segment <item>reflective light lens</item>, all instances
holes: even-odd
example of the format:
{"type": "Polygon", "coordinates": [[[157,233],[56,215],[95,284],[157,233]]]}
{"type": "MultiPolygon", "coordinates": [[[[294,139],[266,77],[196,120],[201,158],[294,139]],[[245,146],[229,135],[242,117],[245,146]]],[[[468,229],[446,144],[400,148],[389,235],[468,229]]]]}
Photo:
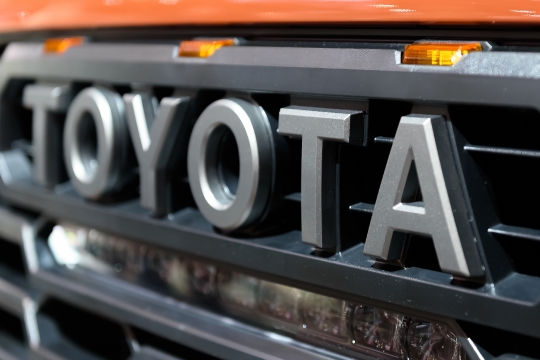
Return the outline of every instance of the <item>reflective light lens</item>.
{"type": "Polygon", "coordinates": [[[209,57],[215,53],[219,49],[224,46],[231,46],[235,45],[234,39],[224,39],[222,40],[198,40],[182,41],[179,48],[178,55],[184,57],[194,57],[205,58],[209,57]]]}
{"type": "Polygon", "coordinates": [[[162,276],[164,281],[175,295],[181,298],[185,298],[189,297],[192,293],[192,289],[190,285],[190,276],[188,270],[187,264],[181,258],[177,257],[173,257],[169,267],[167,273],[162,276]]]}
{"type": "Polygon", "coordinates": [[[404,353],[402,338],[402,329],[404,325],[404,316],[399,314],[376,308],[358,305],[355,309],[353,317],[353,332],[354,340],[356,345],[371,347],[383,352],[392,354],[401,357],[404,353]]]}
{"type": "Polygon", "coordinates": [[[431,65],[448,66],[455,65],[464,56],[471,52],[481,51],[482,47],[480,43],[417,43],[419,44],[406,45],[405,50],[403,53],[402,62],[404,64],[431,65]]]}
{"type": "Polygon", "coordinates": [[[303,312],[306,329],[310,330],[314,330],[319,333],[346,339],[348,339],[347,325],[350,312],[350,306],[344,301],[313,293],[307,293],[304,298],[303,307],[303,312]]]}
{"type": "Polygon", "coordinates": [[[107,276],[113,276],[158,292],[166,294],[208,309],[221,311],[226,314],[258,325],[275,329],[320,347],[328,347],[348,355],[361,353],[382,359],[439,360],[466,360],[465,353],[452,329],[443,324],[417,319],[382,309],[326,296],[271,282],[195,260],[171,251],[116,237],[96,230],[65,223],[55,226],[48,239],[49,247],[57,262],[71,269],[82,267],[107,276]]]}
{"type": "Polygon", "coordinates": [[[302,300],[307,292],[287,286],[266,281],[261,281],[258,293],[258,304],[260,313],[272,318],[295,324],[303,323],[302,314],[302,300]]]}
{"type": "Polygon", "coordinates": [[[254,310],[257,306],[257,296],[260,280],[252,277],[234,272],[226,271],[219,271],[217,284],[220,299],[225,306],[230,306],[245,310],[254,310]]]}
{"type": "Polygon", "coordinates": [[[202,262],[194,261],[190,261],[188,264],[188,272],[190,281],[195,291],[200,294],[207,295],[213,295],[216,291],[215,286],[215,282],[217,271],[216,267],[202,262]]]}
{"type": "Polygon", "coordinates": [[[464,350],[459,343],[456,336],[451,329],[443,325],[436,323],[417,320],[413,320],[409,326],[407,339],[408,347],[409,359],[414,360],[462,360],[466,358],[464,350]]]}
{"type": "Polygon", "coordinates": [[[48,39],[44,42],[44,46],[43,48],[45,53],[56,53],[58,54],[63,53],[69,49],[70,47],[75,46],[81,45],[84,41],[84,37],[71,37],[67,38],[52,38],[48,39]]]}

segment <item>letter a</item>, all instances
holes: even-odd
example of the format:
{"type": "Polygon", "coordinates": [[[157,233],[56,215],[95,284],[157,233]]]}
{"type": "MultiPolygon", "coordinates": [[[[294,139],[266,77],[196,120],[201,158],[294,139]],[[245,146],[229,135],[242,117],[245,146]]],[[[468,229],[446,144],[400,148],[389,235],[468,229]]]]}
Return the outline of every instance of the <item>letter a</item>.
{"type": "Polygon", "coordinates": [[[477,249],[459,181],[444,117],[434,115],[410,115],[401,118],[382,180],[365,244],[364,254],[386,260],[400,258],[403,238],[395,235],[407,233],[432,237],[441,269],[446,272],[467,277],[482,276],[484,272],[477,249]],[[414,161],[423,198],[421,202],[406,203],[405,198],[408,191],[408,176],[414,161]]]}

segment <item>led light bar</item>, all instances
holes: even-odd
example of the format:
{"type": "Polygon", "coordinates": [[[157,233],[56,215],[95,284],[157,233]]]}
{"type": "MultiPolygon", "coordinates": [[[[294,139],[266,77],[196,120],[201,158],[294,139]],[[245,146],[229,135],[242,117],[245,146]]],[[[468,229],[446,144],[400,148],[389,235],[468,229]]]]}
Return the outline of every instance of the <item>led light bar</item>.
{"type": "Polygon", "coordinates": [[[416,44],[406,45],[405,50],[403,53],[402,62],[404,64],[430,65],[447,66],[454,65],[462,59],[462,57],[470,53],[470,52],[481,51],[482,47],[480,43],[418,43],[416,44]]]}
{"type": "Polygon", "coordinates": [[[466,354],[452,329],[445,324],[420,319],[374,307],[330,297],[268,281],[192,259],[180,254],[117,237],[95,230],[67,223],[61,223],[54,227],[48,239],[49,248],[57,262],[70,268],[78,266],[106,275],[111,276],[158,291],[190,303],[211,305],[211,309],[218,308],[227,314],[260,326],[272,328],[313,344],[349,354],[360,353],[383,359],[440,360],[466,360],[466,354]]]}

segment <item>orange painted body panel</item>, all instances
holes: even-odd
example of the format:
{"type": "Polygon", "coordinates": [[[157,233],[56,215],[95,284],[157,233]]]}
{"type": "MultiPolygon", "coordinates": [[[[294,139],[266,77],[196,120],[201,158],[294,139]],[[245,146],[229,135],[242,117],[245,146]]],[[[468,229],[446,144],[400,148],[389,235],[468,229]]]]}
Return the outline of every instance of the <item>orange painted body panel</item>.
{"type": "Polygon", "coordinates": [[[0,5],[0,32],[13,31],[102,27],[166,25],[218,25],[241,24],[338,23],[365,24],[381,23],[434,24],[540,24],[540,1],[536,0],[1,0],[0,5]]]}

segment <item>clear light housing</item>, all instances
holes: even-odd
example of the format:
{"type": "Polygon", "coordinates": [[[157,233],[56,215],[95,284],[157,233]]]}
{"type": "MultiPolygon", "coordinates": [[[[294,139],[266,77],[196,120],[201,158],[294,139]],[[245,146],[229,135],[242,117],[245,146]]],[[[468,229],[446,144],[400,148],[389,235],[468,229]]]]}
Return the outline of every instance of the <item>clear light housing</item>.
{"type": "Polygon", "coordinates": [[[174,257],[171,262],[165,279],[166,284],[168,284],[172,292],[181,298],[185,298],[192,295],[192,290],[190,280],[190,276],[187,265],[185,261],[178,257],[174,257]]]}
{"type": "Polygon", "coordinates": [[[257,296],[260,280],[252,277],[235,272],[221,270],[218,274],[217,283],[219,297],[225,306],[230,306],[245,310],[255,310],[257,307],[257,296]]]}
{"type": "Polygon", "coordinates": [[[350,311],[350,306],[345,301],[313,293],[308,293],[304,296],[303,307],[303,312],[305,327],[309,331],[313,331],[338,338],[347,339],[348,335],[347,328],[350,311]]]}
{"type": "Polygon", "coordinates": [[[419,320],[412,320],[408,330],[407,339],[409,359],[414,360],[464,360],[466,355],[455,334],[451,329],[446,326],[434,322],[430,322],[419,320]]]}
{"type": "Polygon", "coordinates": [[[217,270],[215,266],[205,263],[197,261],[189,261],[188,264],[188,268],[189,278],[194,290],[198,293],[204,295],[214,295],[216,291],[215,286],[217,270]]]}
{"type": "Polygon", "coordinates": [[[304,291],[287,286],[266,281],[261,281],[258,294],[258,301],[259,311],[264,315],[279,320],[296,324],[303,324],[302,309],[302,299],[308,293],[304,291]]]}
{"type": "Polygon", "coordinates": [[[170,295],[199,306],[205,306],[212,310],[221,309],[225,314],[285,333],[324,348],[330,343],[332,349],[342,351],[348,355],[361,353],[387,359],[430,360],[466,360],[465,352],[452,328],[439,322],[432,322],[379,308],[326,296],[257,278],[240,272],[232,271],[164,249],[113,236],[99,231],[67,223],[62,223],[55,226],[48,239],[48,243],[56,262],[69,268],[82,267],[107,276],[113,276],[152,290],[170,295]]]}
{"type": "Polygon", "coordinates": [[[404,316],[399,314],[381,309],[368,306],[359,305],[355,308],[352,322],[353,334],[353,340],[356,345],[366,346],[387,353],[401,357],[404,353],[403,340],[403,335],[404,316]]]}

